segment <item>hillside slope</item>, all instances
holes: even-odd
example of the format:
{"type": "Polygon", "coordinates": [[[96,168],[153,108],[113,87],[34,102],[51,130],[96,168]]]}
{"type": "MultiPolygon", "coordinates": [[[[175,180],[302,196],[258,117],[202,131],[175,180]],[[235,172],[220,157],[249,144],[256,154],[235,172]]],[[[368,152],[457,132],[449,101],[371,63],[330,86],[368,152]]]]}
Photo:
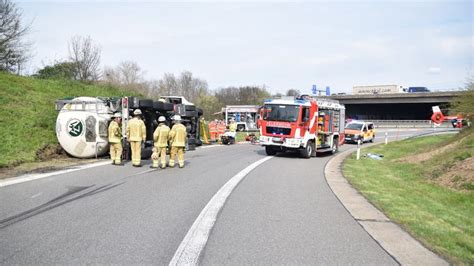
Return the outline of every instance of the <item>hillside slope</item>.
{"type": "Polygon", "coordinates": [[[113,87],[98,85],[85,85],[78,82],[65,80],[44,80],[27,77],[23,77],[0,72],[0,163],[0,168],[18,165],[24,162],[30,162],[38,160],[38,155],[40,150],[46,147],[53,147],[58,144],[55,134],[55,125],[57,113],[55,110],[55,100],[61,98],[79,96],[111,96],[134,95],[132,93],[113,87]]]}

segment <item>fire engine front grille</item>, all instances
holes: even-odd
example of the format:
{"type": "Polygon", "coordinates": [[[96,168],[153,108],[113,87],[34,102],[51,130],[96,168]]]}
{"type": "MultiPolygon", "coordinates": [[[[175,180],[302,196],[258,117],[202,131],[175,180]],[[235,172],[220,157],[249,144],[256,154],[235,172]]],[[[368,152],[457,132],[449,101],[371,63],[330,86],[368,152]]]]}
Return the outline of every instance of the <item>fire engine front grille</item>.
{"type": "Polygon", "coordinates": [[[270,134],[277,134],[286,135],[290,135],[291,131],[291,128],[287,128],[273,127],[268,127],[267,125],[266,130],[266,132],[270,134]]]}

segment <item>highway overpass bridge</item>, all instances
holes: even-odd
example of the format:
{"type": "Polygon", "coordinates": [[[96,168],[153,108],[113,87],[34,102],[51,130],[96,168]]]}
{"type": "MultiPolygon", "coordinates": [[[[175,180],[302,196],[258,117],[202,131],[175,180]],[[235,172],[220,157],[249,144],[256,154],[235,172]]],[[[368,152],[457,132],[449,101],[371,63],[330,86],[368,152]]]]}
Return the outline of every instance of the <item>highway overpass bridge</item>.
{"type": "Polygon", "coordinates": [[[338,100],[346,106],[346,116],[355,119],[378,120],[425,120],[430,119],[432,112],[432,106],[439,105],[445,113],[448,111],[450,102],[457,96],[462,93],[459,91],[450,91],[446,92],[436,92],[414,93],[359,95],[334,95],[327,97],[338,100]]]}

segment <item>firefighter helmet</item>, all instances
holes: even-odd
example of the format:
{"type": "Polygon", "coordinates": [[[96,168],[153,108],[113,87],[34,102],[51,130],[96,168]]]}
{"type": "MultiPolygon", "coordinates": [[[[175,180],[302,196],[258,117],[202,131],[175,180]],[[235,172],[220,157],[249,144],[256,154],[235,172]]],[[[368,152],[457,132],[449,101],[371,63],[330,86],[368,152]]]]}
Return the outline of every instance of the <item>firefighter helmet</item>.
{"type": "Polygon", "coordinates": [[[135,115],[141,115],[142,113],[140,109],[135,109],[133,113],[135,115]]]}

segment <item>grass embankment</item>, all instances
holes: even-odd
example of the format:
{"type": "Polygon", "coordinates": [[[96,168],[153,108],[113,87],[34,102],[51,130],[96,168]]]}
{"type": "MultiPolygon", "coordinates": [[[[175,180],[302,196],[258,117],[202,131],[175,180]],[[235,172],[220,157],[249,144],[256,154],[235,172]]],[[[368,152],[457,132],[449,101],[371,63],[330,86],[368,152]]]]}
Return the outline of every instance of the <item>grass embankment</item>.
{"type": "Polygon", "coordinates": [[[55,110],[55,100],[61,98],[77,96],[114,96],[131,95],[120,89],[108,86],[94,85],[86,85],[73,81],[45,80],[38,79],[13,75],[0,72],[0,139],[2,143],[0,145],[0,168],[18,165],[25,162],[32,162],[41,159],[43,150],[56,150],[57,142],[55,134],[55,125],[57,114],[55,110]]]}
{"type": "Polygon", "coordinates": [[[384,158],[380,161],[363,158],[356,162],[354,154],[346,160],[343,170],[346,178],[374,204],[386,213],[388,217],[401,225],[413,235],[431,249],[455,263],[474,264],[474,258],[474,165],[473,161],[474,149],[474,129],[455,135],[442,135],[416,138],[372,147],[362,150],[362,154],[369,153],[383,154],[384,158]]]}

